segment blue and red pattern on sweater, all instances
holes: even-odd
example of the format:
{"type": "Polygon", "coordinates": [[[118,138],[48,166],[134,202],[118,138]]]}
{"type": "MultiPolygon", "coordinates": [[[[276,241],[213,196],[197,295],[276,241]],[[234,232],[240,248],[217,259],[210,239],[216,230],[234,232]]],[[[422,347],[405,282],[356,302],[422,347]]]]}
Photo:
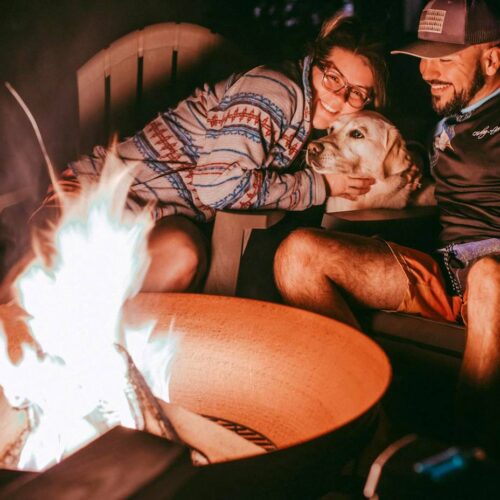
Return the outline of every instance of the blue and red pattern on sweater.
{"type": "MultiPolygon", "coordinates": [[[[278,208],[288,210],[302,210],[325,201],[324,179],[306,166],[296,171],[287,171],[304,145],[311,131],[310,59],[306,58],[299,64],[288,64],[278,68],[260,66],[240,75],[233,75],[211,87],[207,85],[179,103],[176,107],[161,113],[134,136],[118,144],[117,152],[124,159],[136,162],[135,179],[130,192],[130,206],[143,206],[152,201],[155,205],[154,215],[158,219],[171,214],[182,214],[200,222],[212,220],[217,209],[257,209],[278,208]]],[[[95,177],[100,174],[106,155],[105,148],[96,147],[92,157],[84,157],[70,165],[65,177],[95,177]]]]}

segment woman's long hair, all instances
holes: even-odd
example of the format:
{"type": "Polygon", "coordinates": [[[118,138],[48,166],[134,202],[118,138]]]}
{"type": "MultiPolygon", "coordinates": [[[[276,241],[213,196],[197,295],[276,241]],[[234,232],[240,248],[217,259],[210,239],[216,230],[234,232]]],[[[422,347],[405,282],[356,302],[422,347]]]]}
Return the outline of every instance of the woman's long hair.
{"type": "Polygon", "coordinates": [[[313,60],[313,64],[326,61],[330,52],[335,46],[341,48],[363,57],[368,61],[375,81],[374,87],[373,106],[377,109],[381,109],[386,105],[387,95],[387,69],[383,49],[383,44],[370,26],[364,23],[357,16],[346,16],[342,14],[338,14],[324,21],[318,36],[311,46],[309,52],[313,60]]]}

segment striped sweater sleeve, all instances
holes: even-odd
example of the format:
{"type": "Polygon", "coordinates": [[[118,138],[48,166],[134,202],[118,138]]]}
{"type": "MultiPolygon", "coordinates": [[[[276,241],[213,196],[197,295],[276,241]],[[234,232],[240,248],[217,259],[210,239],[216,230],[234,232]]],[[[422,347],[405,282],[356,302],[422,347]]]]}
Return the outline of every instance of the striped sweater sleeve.
{"type": "Polygon", "coordinates": [[[299,137],[303,130],[304,98],[302,90],[293,82],[277,72],[257,68],[243,76],[227,89],[217,105],[207,111],[207,126],[204,144],[193,179],[193,184],[202,203],[217,209],[250,209],[277,208],[289,210],[301,210],[324,202],[326,196],[324,178],[308,168],[292,173],[285,170],[297,154],[305,139],[299,137]]]}

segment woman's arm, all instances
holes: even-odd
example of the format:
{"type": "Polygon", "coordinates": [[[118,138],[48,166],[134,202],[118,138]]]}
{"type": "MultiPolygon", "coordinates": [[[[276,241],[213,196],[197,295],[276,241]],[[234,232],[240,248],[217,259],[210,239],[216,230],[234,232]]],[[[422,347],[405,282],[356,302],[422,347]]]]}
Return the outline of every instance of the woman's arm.
{"type": "Polygon", "coordinates": [[[203,148],[193,178],[193,185],[203,203],[218,209],[228,208],[241,209],[278,208],[289,210],[301,210],[324,202],[326,195],[324,178],[307,167],[294,173],[285,171],[298,154],[305,141],[308,127],[304,118],[306,103],[300,87],[280,73],[258,68],[243,76],[227,90],[218,105],[208,111],[206,135],[203,148]]]}

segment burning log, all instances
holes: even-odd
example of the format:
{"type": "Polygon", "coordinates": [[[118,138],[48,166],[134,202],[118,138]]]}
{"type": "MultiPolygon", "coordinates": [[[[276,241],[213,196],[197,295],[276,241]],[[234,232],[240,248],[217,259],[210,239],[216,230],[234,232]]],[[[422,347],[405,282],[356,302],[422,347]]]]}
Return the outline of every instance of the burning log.
{"type": "Polygon", "coordinates": [[[167,403],[155,397],[144,378],[123,346],[116,345],[117,349],[126,357],[128,364],[128,374],[131,390],[128,394],[129,403],[136,409],[136,429],[144,430],[173,442],[188,446],[192,451],[192,461],[197,465],[203,465],[256,455],[264,453],[264,449],[252,443],[203,417],[178,406],[167,403]]]}
{"type": "Polygon", "coordinates": [[[123,346],[116,344],[115,347],[126,359],[128,366],[128,378],[131,391],[127,391],[127,396],[136,424],[137,429],[145,430],[174,442],[179,442],[181,441],[171,422],[166,415],[157,399],[155,398],[143,376],[137,368],[128,352],[123,346]]]}
{"type": "MultiPolygon", "coordinates": [[[[31,429],[29,411],[27,407],[14,409],[8,404],[3,391],[0,386],[0,468],[14,469],[18,463],[20,454],[31,429]]],[[[22,343],[28,343],[33,344],[33,339],[26,324],[26,313],[18,305],[13,304],[0,304],[0,323],[6,331],[11,332],[7,339],[7,356],[14,362],[19,361],[22,356],[22,343]]]]}
{"type": "MultiPolygon", "coordinates": [[[[82,188],[81,197],[67,199],[64,213],[56,232],[51,237],[55,253],[48,263],[42,254],[28,265],[16,283],[19,305],[11,304],[0,308],[0,335],[0,362],[0,380],[12,406],[27,415],[24,427],[12,438],[3,440],[3,465],[30,470],[42,470],[60,461],[104,432],[118,425],[147,430],[176,442],[190,442],[199,463],[208,463],[214,457],[220,460],[261,453],[261,449],[223,429],[230,442],[231,455],[227,457],[224,446],[207,445],[211,453],[203,452],[203,442],[211,443],[211,429],[220,434],[218,426],[204,419],[198,419],[187,412],[160,404],[152,392],[163,392],[164,382],[150,387],[133,361],[150,348],[147,343],[152,320],[131,330],[122,320],[122,306],[126,299],[137,291],[148,264],[146,236],[152,225],[151,214],[145,211],[138,214],[124,213],[126,194],[132,178],[127,167],[117,161],[108,164],[99,184],[89,184],[82,188]],[[192,431],[206,428],[201,434],[208,438],[193,438],[192,431]],[[176,425],[183,429],[183,438],[178,435],[176,425]],[[190,430],[181,421],[188,418],[190,430]],[[133,357],[129,353],[129,346],[134,347],[133,357]],[[171,423],[170,414],[177,421],[171,423]]],[[[153,383],[163,376],[172,354],[169,342],[160,341],[158,362],[143,361],[143,370],[156,370],[161,375],[149,377],[153,383]]]]}
{"type": "MultiPolygon", "coordinates": [[[[123,346],[116,345],[117,350],[126,359],[128,366],[127,378],[128,382],[126,394],[134,419],[136,429],[143,430],[178,444],[188,446],[192,451],[192,459],[195,464],[199,465],[235,459],[265,453],[264,449],[252,443],[207,419],[182,408],[165,402],[156,398],[142,375],[135,365],[131,357],[123,346]]],[[[0,433],[0,468],[15,469],[18,465],[22,449],[30,433],[36,429],[36,421],[30,413],[29,407],[15,409],[10,407],[2,393],[0,399],[0,421],[2,425],[0,433]]],[[[105,423],[98,420],[98,416],[89,415],[96,428],[106,428],[105,423]]]]}
{"type": "Polygon", "coordinates": [[[2,391],[0,393],[0,468],[15,469],[19,461],[19,457],[28,435],[30,431],[29,418],[27,409],[21,410],[15,410],[9,406],[2,391]]]}

